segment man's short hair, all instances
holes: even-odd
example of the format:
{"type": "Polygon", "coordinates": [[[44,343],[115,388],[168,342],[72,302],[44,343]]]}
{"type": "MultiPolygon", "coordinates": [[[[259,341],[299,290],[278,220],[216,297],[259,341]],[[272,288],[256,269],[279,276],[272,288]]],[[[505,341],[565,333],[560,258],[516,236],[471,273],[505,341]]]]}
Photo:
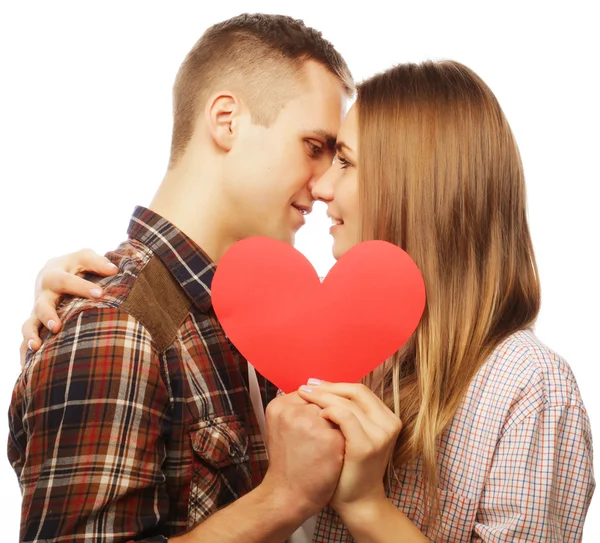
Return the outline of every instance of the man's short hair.
{"type": "Polygon", "coordinates": [[[187,55],[178,72],[173,89],[174,116],[170,166],[174,165],[184,152],[193,134],[197,117],[212,92],[226,89],[238,92],[248,107],[255,123],[268,126],[276,119],[281,108],[292,95],[300,90],[301,76],[305,61],[312,60],[320,63],[339,79],[349,96],[354,94],[354,83],[346,62],[329,41],[325,40],[319,32],[305,25],[303,21],[280,15],[258,14],[243,14],[211,26],[202,36],[187,55]]]}

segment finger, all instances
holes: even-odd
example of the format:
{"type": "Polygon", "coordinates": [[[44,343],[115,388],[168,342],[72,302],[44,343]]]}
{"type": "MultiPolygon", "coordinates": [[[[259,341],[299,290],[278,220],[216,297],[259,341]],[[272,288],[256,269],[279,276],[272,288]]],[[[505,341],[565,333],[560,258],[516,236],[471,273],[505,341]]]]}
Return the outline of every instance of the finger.
{"type": "Polygon", "coordinates": [[[334,406],[346,409],[352,412],[357,418],[363,426],[370,426],[375,423],[370,421],[368,416],[362,410],[359,405],[343,397],[327,392],[319,387],[314,388],[305,386],[301,386],[298,391],[299,396],[307,401],[315,404],[323,409],[334,406]]]}
{"type": "MultiPolygon", "coordinates": [[[[71,273],[60,270],[52,270],[45,274],[41,282],[41,291],[49,291],[55,295],[65,294],[87,298],[96,299],[102,298],[104,291],[95,283],[84,279],[71,273]]],[[[56,296],[55,302],[55,306],[58,305],[59,296],[56,296]]]]}
{"type": "Polygon", "coordinates": [[[371,449],[370,439],[362,424],[354,412],[341,406],[333,405],[322,409],[320,416],[336,424],[339,428],[347,442],[346,449],[346,455],[349,451],[356,453],[363,453],[371,449]]]}
{"type": "Polygon", "coordinates": [[[21,368],[23,368],[26,362],[26,357],[28,349],[27,342],[23,341],[20,347],[20,360],[21,368]]]}
{"type": "Polygon", "coordinates": [[[268,419],[277,418],[283,413],[283,411],[291,406],[306,406],[310,404],[303,399],[296,393],[291,393],[284,396],[278,396],[269,402],[265,412],[268,419]]]}
{"type": "Polygon", "coordinates": [[[358,405],[370,418],[387,420],[391,418],[398,418],[370,389],[363,384],[359,383],[333,383],[317,380],[319,379],[308,379],[308,386],[314,390],[322,390],[350,400],[358,405]]]}
{"type": "Polygon", "coordinates": [[[401,420],[367,388],[362,385],[346,385],[352,388],[355,387],[359,388],[359,394],[345,394],[353,398],[360,398],[361,393],[360,386],[367,390],[367,398],[372,397],[377,400],[376,406],[371,406],[368,401],[362,402],[330,392],[325,392],[328,388],[332,390],[340,387],[329,387],[329,383],[324,386],[320,385],[310,387],[304,386],[299,388],[299,393],[302,397],[319,405],[323,408],[332,405],[336,405],[350,409],[358,418],[367,432],[371,434],[374,440],[378,441],[382,439],[385,441],[398,436],[402,428],[401,420]]]}
{"type": "Polygon", "coordinates": [[[26,349],[30,349],[34,351],[37,351],[41,345],[41,340],[39,336],[39,330],[42,324],[38,318],[34,314],[26,320],[22,326],[22,333],[23,341],[22,346],[24,345],[26,349]]]}
{"type": "Polygon", "coordinates": [[[34,314],[41,323],[44,326],[53,333],[57,333],[62,327],[62,323],[55,310],[58,304],[59,295],[50,294],[43,294],[39,296],[34,305],[34,314]]]}
{"type": "Polygon", "coordinates": [[[300,414],[304,416],[308,415],[310,418],[314,418],[316,423],[321,424],[325,427],[329,429],[338,429],[336,424],[320,416],[323,409],[315,404],[309,403],[311,402],[306,402],[305,406],[295,407],[296,411],[294,413],[294,417],[298,417],[300,414]]]}
{"type": "Polygon", "coordinates": [[[107,258],[90,249],[83,249],[76,252],[72,255],[75,259],[70,268],[74,273],[89,272],[104,276],[108,276],[113,275],[118,272],[118,267],[107,258]]]}

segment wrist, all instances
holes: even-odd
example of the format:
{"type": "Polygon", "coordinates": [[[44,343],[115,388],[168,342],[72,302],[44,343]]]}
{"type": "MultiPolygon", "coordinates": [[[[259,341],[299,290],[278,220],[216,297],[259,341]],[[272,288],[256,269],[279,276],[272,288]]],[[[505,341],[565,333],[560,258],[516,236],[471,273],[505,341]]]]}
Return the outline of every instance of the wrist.
{"type": "Polygon", "coordinates": [[[313,504],[301,499],[287,488],[283,485],[272,484],[267,475],[260,485],[251,492],[259,503],[263,504],[265,508],[271,510],[278,520],[284,526],[292,527],[294,530],[315,513],[313,504]]]}
{"type": "Polygon", "coordinates": [[[368,541],[372,543],[396,541],[401,541],[405,543],[424,543],[430,541],[400,509],[396,508],[392,502],[385,496],[358,501],[342,506],[338,511],[344,523],[356,541],[368,541]]]}
{"type": "Polygon", "coordinates": [[[302,510],[293,506],[293,502],[282,492],[270,487],[268,483],[260,485],[228,506],[220,510],[185,534],[171,539],[183,543],[213,542],[226,543],[244,541],[249,541],[265,543],[280,543],[287,540],[292,534],[303,522],[302,510]]]}
{"type": "Polygon", "coordinates": [[[339,504],[333,504],[334,508],[343,521],[350,529],[352,525],[370,524],[378,522],[386,512],[388,508],[393,506],[384,493],[375,496],[371,496],[350,502],[339,504]]]}

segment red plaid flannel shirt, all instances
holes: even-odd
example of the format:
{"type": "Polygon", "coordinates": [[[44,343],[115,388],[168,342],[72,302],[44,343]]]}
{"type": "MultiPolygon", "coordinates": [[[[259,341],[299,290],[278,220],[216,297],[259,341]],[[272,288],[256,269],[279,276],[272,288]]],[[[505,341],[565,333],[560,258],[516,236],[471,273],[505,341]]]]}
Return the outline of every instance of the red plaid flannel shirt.
{"type": "MultiPolygon", "coordinates": [[[[117,276],[96,280],[107,291],[104,300],[68,299],[59,310],[65,327],[56,335],[47,335],[40,350],[29,357],[15,387],[10,408],[9,458],[17,474],[23,494],[21,541],[105,542],[134,540],[160,542],[193,526],[259,484],[267,468],[266,450],[248,394],[246,363],[230,345],[211,307],[210,287],[215,267],[202,250],[172,224],[149,210],[138,207],[130,221],[129,239],[107,256],[120,268],[117,276]]],[[[259,376],[265,405],[276,389],[259,376]]]]}

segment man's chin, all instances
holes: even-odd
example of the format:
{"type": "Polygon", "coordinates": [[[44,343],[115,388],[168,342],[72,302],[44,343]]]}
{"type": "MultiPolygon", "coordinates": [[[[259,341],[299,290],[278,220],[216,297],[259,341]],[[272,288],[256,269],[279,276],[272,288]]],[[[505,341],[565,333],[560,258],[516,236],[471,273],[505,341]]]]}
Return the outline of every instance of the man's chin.
{"type": "Polygon", "coordinates": [[[291,233],[284,234],[280,237],[278,239],[293,246],[294,246],[296,233],[295,232],[291,232],[291,233]]]}
{"type": "Polygon", "coordinates": [[[280,231],[275,231],[258,233],[254,234],[256,236],[267,237],[289,244],[293,246],[295,243],[295,237],[296,233],[293,231],[286,231],[282,230],[280,231]]]}

